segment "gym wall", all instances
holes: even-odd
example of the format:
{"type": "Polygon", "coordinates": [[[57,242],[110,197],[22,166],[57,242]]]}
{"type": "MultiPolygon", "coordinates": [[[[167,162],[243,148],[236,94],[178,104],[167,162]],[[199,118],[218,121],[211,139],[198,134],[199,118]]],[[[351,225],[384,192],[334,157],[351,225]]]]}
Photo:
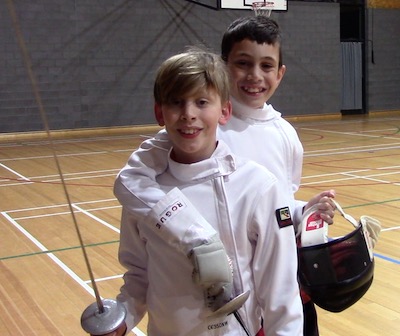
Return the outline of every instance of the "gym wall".
{"type": "MultiPolygon", "coordinates": [[[[190,45],[203,45],[219,53],[221,36],[229,23],[239,16],[255,14],[249,10],[214,10],[183,0],[82,0],[68,1],[42,0],[38,1],[21,0],[12,2],[15,7],[17,22],[12,21],[7,0],[0,3],[0,133],[39,131],[43,129],[38,107],[19,44],[25,43],[43,106],[48,116],[51,129],[77,129],[154,124],[152,91],[155,71],[163,60],[190,45]],[[19,28],[24,40],[18,40],[16,32],[19,28]]],[[[288,12],[271,14],[282,26],[284,61],[287,67],[287,72],[271,103],[286,116],[319,115],[340,115],[341,91],[340,4],[335,2],[289,1],[288,12]]],[[[399,36],[400,13],[398,8],[367,8],[369,18],[373,18],[373,37],[370,21],[368,35],[373,43],[374,65],[368,49],[368,111],[399,110],[400,49],[399,36]]]]}

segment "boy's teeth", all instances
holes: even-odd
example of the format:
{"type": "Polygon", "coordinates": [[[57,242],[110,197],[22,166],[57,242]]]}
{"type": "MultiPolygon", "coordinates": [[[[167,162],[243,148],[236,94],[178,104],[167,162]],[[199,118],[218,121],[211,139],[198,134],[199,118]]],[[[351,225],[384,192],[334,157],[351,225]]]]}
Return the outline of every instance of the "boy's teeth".
{"type": "Polygon", "coordinates": [[[257,93],[261,92],[261,89],[259,88],[246,88],[246,91],[253,93],[257,93]]]}
{"type": "Polygon", "coordinates": [[[182,133],[189,134],[194,134],[195,132],[195,130],[191,129],[189,130],[182,130],[182,133]]]}

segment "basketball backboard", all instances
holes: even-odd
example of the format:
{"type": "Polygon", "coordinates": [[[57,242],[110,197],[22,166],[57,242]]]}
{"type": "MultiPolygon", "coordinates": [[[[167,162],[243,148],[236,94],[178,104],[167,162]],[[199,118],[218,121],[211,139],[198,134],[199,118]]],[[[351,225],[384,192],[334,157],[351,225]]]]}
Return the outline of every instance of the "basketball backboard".
{"type": "MultiPolygon", "coordinates": [[[[253,2],[258,1],[262,1],[260,0],[220,0],[220,8],[223,9],[247,9],[251,10],[253,2]]],[[[280,11],[286,11],[287,9],[287,0],[271,0],[270,2],[274,1],[273,10],[280,11]]],[[[266,1],[269,2],[268,0],[266,1]]]]}

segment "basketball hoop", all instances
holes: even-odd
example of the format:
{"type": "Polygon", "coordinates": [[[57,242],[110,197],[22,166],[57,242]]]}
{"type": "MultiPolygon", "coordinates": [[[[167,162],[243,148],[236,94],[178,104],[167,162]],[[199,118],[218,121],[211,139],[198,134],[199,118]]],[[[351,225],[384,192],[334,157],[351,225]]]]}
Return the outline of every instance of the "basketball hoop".
{"type": "Polygon", "coordinates": [[[272,11],[275,6],[273,1],[260,1],[258,2],[253,2],[252,5],[252,9],[254,12],[256,16],[263,16],[270,17],[272,11]]]}

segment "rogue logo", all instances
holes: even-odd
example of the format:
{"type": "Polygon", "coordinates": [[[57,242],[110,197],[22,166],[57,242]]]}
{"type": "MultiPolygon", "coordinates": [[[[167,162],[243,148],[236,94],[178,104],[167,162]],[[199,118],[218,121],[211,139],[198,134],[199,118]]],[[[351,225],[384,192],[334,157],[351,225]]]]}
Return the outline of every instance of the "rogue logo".
{"type": "Polygon", "coordinates": [[[158,221],[156,224],[156,228],[161,229],[163,225],[163,224],[167,223],[167,221],[174,217],[179,211],[183,209],[187,206],[184,202],[177,200],[172,204],[167,207],[161,214],[159,217],[158,221]]]}

